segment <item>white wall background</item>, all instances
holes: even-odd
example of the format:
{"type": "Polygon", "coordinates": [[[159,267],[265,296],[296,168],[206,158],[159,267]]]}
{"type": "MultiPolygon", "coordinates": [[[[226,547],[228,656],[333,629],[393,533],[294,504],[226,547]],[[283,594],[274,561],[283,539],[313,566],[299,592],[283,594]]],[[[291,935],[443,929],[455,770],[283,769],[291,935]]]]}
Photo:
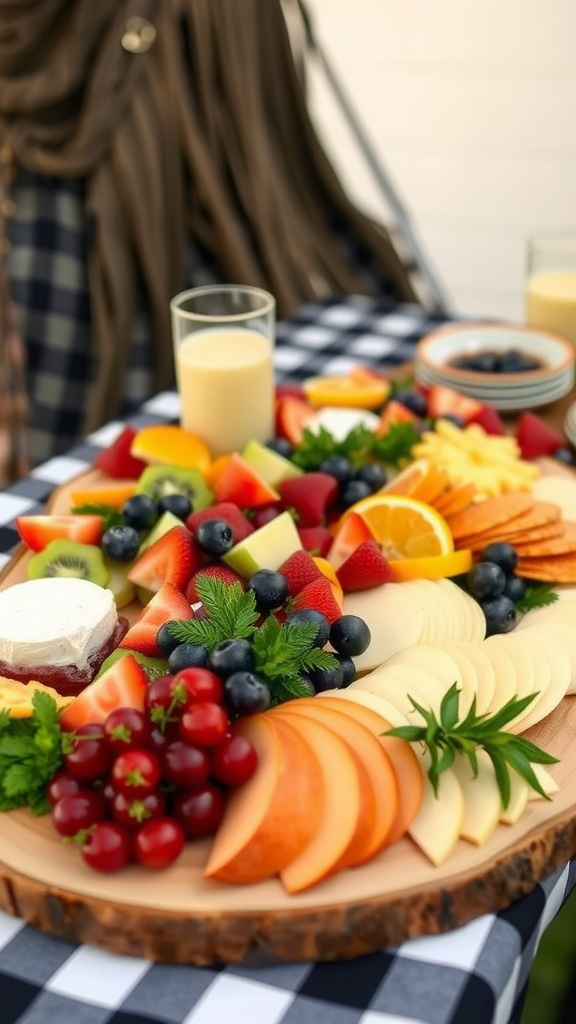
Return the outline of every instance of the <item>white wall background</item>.
{"type": "MultiPolygon", "coordinates": [[[[576,0],[307,0],[318,38],[351,99],[403,201],[457,312],[521,319],[525,239],[534,231],[576,224],[576,0]]],[[[380,194],[349,132],[323,76],[313,72],[310,82],[312,110],[324,141],[351,195],[369,212],[384,215],[380,194]]]]}

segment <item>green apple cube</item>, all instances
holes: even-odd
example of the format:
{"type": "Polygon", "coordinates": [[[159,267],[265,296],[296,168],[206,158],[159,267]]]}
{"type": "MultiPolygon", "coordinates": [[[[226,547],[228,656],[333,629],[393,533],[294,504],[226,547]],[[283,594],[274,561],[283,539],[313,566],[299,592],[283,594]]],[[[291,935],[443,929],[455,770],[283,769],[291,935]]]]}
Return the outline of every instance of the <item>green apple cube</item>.
{"type": "Polygon", "coordinates": [[[285,511],[252,533],[222,556],[222,561],[246,578],[261,569],[277,570],[282,563],[294,552],[303,548],[294,520],[289,512],[285,511]]]}
{"type": "Polygon", "coordinates": [[[289,478],[301,475],[303,471],[288,459],[259,442],[255,440],[249,440],[242,451],[242,456],[265,481],[271,487],[276,489],[281,482],[289,478]]]}

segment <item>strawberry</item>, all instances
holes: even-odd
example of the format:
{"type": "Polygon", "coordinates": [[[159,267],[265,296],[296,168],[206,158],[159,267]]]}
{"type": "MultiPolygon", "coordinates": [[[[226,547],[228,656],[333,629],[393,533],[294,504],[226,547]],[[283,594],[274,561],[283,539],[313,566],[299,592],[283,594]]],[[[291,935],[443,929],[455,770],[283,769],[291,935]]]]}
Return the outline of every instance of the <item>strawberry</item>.
{"type": "Polygon", "coordinates": [[[333,535],[326,527],[322,525],[318,526],[302,527],[298,528],[298,533],[303,547],[307,552],[325,557],[330,550],[333,540],[333,535]]]}
{"type": "Polygon", "coordinates": [[[203,509],[190,513],[186,520],[185,525],[193,534],[202,522],[210,519],[217,518],[225,520],[232,529],[234,544],[238,543],[246,538],[254,529],[251,523],[238,506],[231,502],[220,502],[203,509]]]}
{"type": "Polygon", "coordinates": [[[359,545],[373,536],[368,526],[359,513],[350,510],[339,525],[337,531],[333,537],[333,542],[328,553],[328,559],[337,570],[341,564],[343,564],[359,545]]]}
{"type": "Polygon", "coordinates": [[[305,550],[299,550],[290,555],[279,567],[278,571],[284,576],[288,584],[289,594],[292,597],[299,593],[307,584],[322,578],[323,574],[314,561],[310,553],[305,550]]]}
{"type": "Polygon", "coordinates": [[[282,500],[286,507],[293,508],[296,513],[298,527],[318,526],[324,523],[327,510],[337,496],[338,490],[338,482],[336,478],[326,473],[318,472],[313,472],[290,478],[281,482],[278,487],[282,500]]]}
{"type": "Polygon", "coordinates": [[[306,401],[293,395],[284,394],[277,398],[275,412],[275,423],[276,435],[287,440],[295,446],[301,442],[304,429],[315,416],[316,412],[306,401]]]}
{"type": "Polygon", "coordinates": [[[506,430],[502,421],[497,411],[490,406],[486,405],[482,405],[480,410],[475,413],[468,421],[469,424],[476,424],[482,427],[488,435],[506,435],[506,430]]]}
{"type": "Polygon", "coordinates": [[[283,397],[289,396],[297,398],[301,401],[306,402],[303,386],[296,382],[289,382],[287,381],[278,383],[275,388],[275,396],[277,400],[283,397]]]}
{"type": "Polygon", "coordinates": [[[333,589],[328,579],[324,577],[313,581],[304,586],[292,601],[291,612],[306,608],[312,608],[324,614],[329,624],[331,624],[342,615],[342,610],[334,595],[333,589]]]}
{"type": "Polygon", "coordinates": [[[111,445],[99,452],[94,461],[93,466],[115,479],[132,479],[137,480],[146,467],[147,463],[131,454],[130,450],[133,441],[138,431],[128,424],[111,445]]]}
{"type": "Polygon", "coordinates": [[[564,440],[561,435],[554,430],[537,415],[530,412],[524,412],[519,417],[516,429],[516,439],[519,445],[522,457],[528,459],[552,455],[565,444],[564,440]]]}
{"type": "Polygon", "coordinates": [[[446,416],[458,416],[466,425],[473,416],[480,412],[482,403],[477,400],[461,394],[454,389],[441,385],[433,385],[430,389],[428,395],[428,406],[427,411],[428,417],[434,419],[446,416]]]}
{"type": "Polygon", "coordinates": [[[196,583],[199,577],[206,577],[218,580],[226,584],[231,584],[235,582],[241,582],[244,588],[246,583],[245,579],[232,569],[220,564],[211,564],[203,567],[198,570],[191,576],[186,589],[186,599],[191,604],[195,604],[201,600],[196,589],[196,583]]]}
{"type": "Polygon", "coordinates": [[[91,683],[65,708],[60,717],[59,723],[63,730],[76,730],[89,723],[97,724],[103,723],[110,712],[118,707],[128,707],[143,711],[145,706],[145,697],[148,687],[148,676],[134,656],[128,654],[116,661],[100,676],[91,683]]]}
{"type": "Polygon", "coordinates": [[[154,595],[125,635],[118,646],[122,648],[136,651],[143,654],[156,657],[161,655],[156,639],[159,628],[168,620],[192,619],[193,615],[189,602],[179,589],[170,583],[164,583],[154,595]]]}
{"type": "Polygon", "coordinates": [[[337,570],[337,577],[345,593],[369,589],[387,583],[392,578],[392,572],[389,564],[374,539],[370,538],[361,542],[337,570]]]}
{"type": "Polygon", "coordinates": [[[193,572],[200,567],[200,554],[191,532],[184,525],[174,527],[147,548],[131,567],[127,574],[127,578],[138,586],[152,592],[157,592],[164,582],[169,582],[183,592],[193,572]]]}
{"type": "Polygon", "coordinates": [[[97,546],[100,542],[103,530],[103,517],[99,515],[67,514],[59,515],[42,514],[16,517],[15,524],[20,537],[30,550],[38,552],[44,549],[53,539],[65,539],[97,546]]]}

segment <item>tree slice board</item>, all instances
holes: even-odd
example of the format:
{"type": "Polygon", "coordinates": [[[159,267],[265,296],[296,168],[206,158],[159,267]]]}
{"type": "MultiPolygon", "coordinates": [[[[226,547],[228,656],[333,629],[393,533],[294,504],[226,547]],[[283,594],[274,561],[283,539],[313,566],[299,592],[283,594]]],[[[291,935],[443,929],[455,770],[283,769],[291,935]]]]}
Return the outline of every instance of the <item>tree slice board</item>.
{"type": "MultiPolygon", "coordinates": [[[[259,885],[236,886],[203,879],[202,871],[209,846],[207,842],[190,843],[176,865],[156,874],[134,865],[115,876],[100,875],[85,866],[77,851],[62,844],[47,817],[35,818],[25,809],[0,815],[0,907],[47,932],[70,941],[93,944],[118,953],[144,957],[163,962],[203,965],[220,962],[267,963],[277,961],[350,959],[412,937],[446,932],[486,912],[499,910],[532,890],[540,879],[576,855],[576,698],[566,697],[556,711],[526,735],[561,760],[549,770],[560,786],[552,801],[532,800],[517,825],[499,825],[486,844],[479,848],[461,840],[441,868],[435,868],[409,839],[402,839],[365,866],[343,872],[304,893],[289,897],[275,878],[259,885]]],[[[2,572],[1,587],[25,580],[27,555],[20,551],[2,572]]],[[[70,483],[56,491],[50,505],[52,511],[67,511],[70,483]]],[[[83,484],[97,482],[98,472],[92,470],[82,476],[83,484]]]]}

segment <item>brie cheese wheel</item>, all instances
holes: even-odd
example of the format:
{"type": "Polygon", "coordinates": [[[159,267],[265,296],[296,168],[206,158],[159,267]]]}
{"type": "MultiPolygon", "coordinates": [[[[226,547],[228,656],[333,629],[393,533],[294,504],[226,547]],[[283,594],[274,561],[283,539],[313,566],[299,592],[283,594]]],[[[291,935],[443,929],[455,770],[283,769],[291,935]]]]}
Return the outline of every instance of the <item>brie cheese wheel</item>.
{"type": "Polygon", "coordinates": [[[0,660],[8,664],[33,667],[41,665],[58,666],[73,665],[79,669],[86,668],[90,658],[110,637],[117,623],[117,612],[112,592],[84,579],[65,577],[55,577],[27,581],[10,587],[0,593],[0,660]]]}

